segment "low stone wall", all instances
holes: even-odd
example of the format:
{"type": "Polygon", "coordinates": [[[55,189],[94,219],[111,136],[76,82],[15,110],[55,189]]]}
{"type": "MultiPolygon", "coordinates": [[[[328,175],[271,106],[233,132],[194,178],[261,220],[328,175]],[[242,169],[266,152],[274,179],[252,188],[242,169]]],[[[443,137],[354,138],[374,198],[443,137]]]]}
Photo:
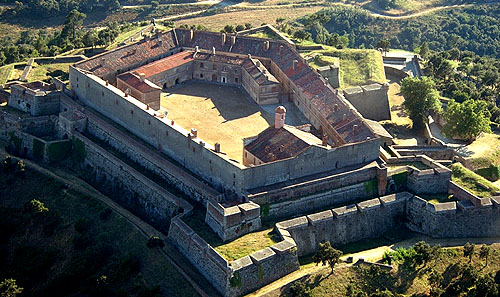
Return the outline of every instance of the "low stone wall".
{"type": "Polygon", "coordinates": [[[211,199],[207,203],[207,208],[205,221],[217,234],[223,241],[228,241],[239,237],[243,235],[260,229],[261,227],[260,207],[258,204],[251,202],[241,204],[229,207],[225,207],[219,203],[211,199]]]}
{"type": "Polygon", "coordinates": [[[200,202],[205,206],[208,198],[215,198],[219,193],[208,185],[167,160],[152,149],[146,147],[131,137],[99,118],[95,113],[86,108],[85,113],[88,117],[87,132],[96,137],[104,141],[120,152],[125,154],[129,158],[157,175],[193,199],[200,202]]]}
{"type": "Polygon", "coordinates": [[[230,263],[226,260],[186,224],[182,220],[184,214],[180,214],[173,219],[169,229],[168,237],[188,259],[214,286],[222,295],[227,297],[240,296],[252,292],[261,287],[294,271],[299,269],[299,264],[296,249],[296,245],[292,238],[284,239],[278,243],[272,246],[258,251],[230,263]]]}
{"type": "Polygon", "coordinates": [[[109,193],[111,197],[125,207],[131,210],[161,230],[167,230],[171,219],[180,212],[187,212],[192,210],[192,206],[185,201],[173,195],[166,190],[142,175],[142,174],[111,154],[78,132],[74,132],[74,140],[83,142],[86,157],[82,165],[86,174],[92,176],[87,176],[102,190],[109,193]]]}
{"type": "Polygon", "coordinates": [[[384,84],[374,83],[374,84],[349,88],[343,90],[343,95],[365,118],[377,121],[386,120],[390,120],[391,116],[388,96],[389,84],[384,84]]]}
{"type": "Polygon", "coordinates": [[[419,194],[442,193],[448,193],[449,182],[451,178],[451,170],[442,166],[444,168],[436,168],[421,170],[411,167],[409,168],[409,172],[407,180],[407,188],[414,193],[419,194]]]}
{"type": "Polygon", "coordinates": [[[470,201],[473,205],[478,207],[490,205],[490,198],[481,198],[468,191],[464,188],[462,187],[450,180],[449,185],[449,194],[453,194],[453,196],[459,200],[464,201],[470,201]]]}
{"type": "Polygon", "coordinates": [[[399,79],[401,80],[409,76],[409,74],[399,69],[392,67],[388,66],[384,66],[384,68],[386,76],[394,76],[399,79]]]}
{"type": "Polygon", "coordinates": [[[34,58],[34,61],[39,64],[44,64],[65,63],[75,63],[83,60],[87,58],[86,57],[82,55],[78,55],[74,56],[70,56],[50,57],[40,57],[34,58]]]}
{"type": "Polygon", "coordinates": [[[352,242],[358,241],[362,239],[378,237],[398,224],[400,224],[405,213],[406,202],[412,195],[405,192],[368,200],[355,204],[341,207],[293,219],[276,224],[276,226],[281,233],[285,235],[289,234],[297,244],[298,254],[300,256],[311,254],[317,251],[319,243],[329,241],[335,246],[346,244],[352,242]]]}
{"type": "Polygon", "coordinates": [[[408,226],[411,230],[429,235],[433,237],[453,238],[474,237],[496,237],[500,236],[500,197],[487,198],[490,202],[482,206],[476,206],[469,201],[452,202],[436,204],[430,203],[416,196],[408,200],[407,211],[408,226]]]}

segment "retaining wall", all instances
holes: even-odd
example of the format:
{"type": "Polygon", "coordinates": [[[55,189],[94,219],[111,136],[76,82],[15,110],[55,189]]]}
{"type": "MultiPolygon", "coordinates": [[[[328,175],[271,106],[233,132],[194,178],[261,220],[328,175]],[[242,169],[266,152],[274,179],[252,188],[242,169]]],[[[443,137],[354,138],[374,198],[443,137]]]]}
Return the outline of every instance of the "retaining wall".
{"type": "Polygon", "coordinates": [[[406,201],[412,196],[408,192],[403,192],[369,200],[356,204],[341,207],[293,219],[275,224],[282,234],[288,234],[296,241],[299,256],[311,254],[317,251],[319,243],[329,241],[335,246],[346,244],[352,242],[358,241],[362,239],[378,237],[398,224],[404,215],[406,206],[406,201]]]}
{"type": "Polygon", "coordinates": [[[390,120],[391,118],[388,95],[389,88],[389,84],[380,84],[376,83],[374,84],[350,88],[343,90],[344,97],[366,118],[377,121],[386,120],[390,120]]]}
{"type": "Polygon", "coordinates": [[[124,206],[161,229],[165,230],[169,224],[170,220],[180,212],[190,211],[193,208],[186,201],[175,196],[156,184],[122,161],[109,153],[99,146],[78,132],[74,132],[74,138],[83,142],[85,149],[86,157],[82,165],[87,174],[92,173],[92,178],[96,184],[100,184],[102,189],[108,183],[112,189],[108,189],[112,194],[110,196],[124,206]]]}
{"type": "Polygon", "coordinates": [[[429,235],[433,237],[453,238],[474,237],[496,237],[500,236],[500,197],[487,198],[489,203],[486,203],[479,207],[468,201],[452,202],[436,204],[432,204],[416,196],[408,200],[407,211],[408,226],[411,230],[429,235]]]}

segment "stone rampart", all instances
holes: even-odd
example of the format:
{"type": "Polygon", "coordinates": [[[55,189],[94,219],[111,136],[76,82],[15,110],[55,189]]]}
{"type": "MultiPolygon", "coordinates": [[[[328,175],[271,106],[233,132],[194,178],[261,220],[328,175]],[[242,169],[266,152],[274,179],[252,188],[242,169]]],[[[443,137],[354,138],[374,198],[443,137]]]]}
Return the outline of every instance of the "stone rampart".
{"type": "Polygon", "coordinates": [[[441,193],[448,193],[449,182],[451,178],[451,170],[441,165],[441,167],[423,170],[418,169],[413,167],[409,167],[409,173],[407,179],[407,188],[414,193],[418,194],[441,193]]]}
{"type": "Polygon", "coordinates": [[[286,238],[270,247],[255,252],[248,256],[241,258],[230,263],[225,259],[203,239],[198,235],[186,224],[181,219],[184,214],[180,214],[173,219],[169,229],[168,237],[188,259],[214,286],[222,295],[227,297],[240,296],[252,292],[261,287],[277,279],[286,275],[295,270],[299,269],[299,264],[297,255],[295,242],[290,238],[286,238]]]}
{"type": "Polygon", "coordinates": [[[108,191],[111,197],[124,206],[161,229],[165,230],[169,224],[171,219],[180,212],[187,212],[192,210],[192,206],[185,201],[173,195],[166,190],[142,175],[136,170],[102,148],[78,132],[74,132],[74,138],[84,143],[86,157],[82,165],[87,175],[92,174],[91,178],[98,184],[106,191],[106,185],[110,184],[108,191]]]}
{"type": "Polygon", "coordinates": [[[125,133],[124,133],[110,124],[99,118],[97,114],[88,109],[84,111],[88,118],[87,132],[96,137],[104,141],[120,152],[125,154],[129,158],[157,175],[193,199],[200,202],[205,206],[208,199],[216,197],[219,193],[203,182],[176,165],[170,162],[160,155],[154,150],[145,146],[125,133]]]}
{"type": "Polygon", "coordinates": [[[371,85],[349,88],[342,91],[346,99],[366,118],[377,121],[386,120],[390,120],[391,118],[388,96],[389,84],[380,84],[376,83],[371,85]]]}
{"type": "Polygon", "coordinates": [[[500,197],[488,198],[489,202],[479,206],[475,206],[472,202],[467,200],[458,202],[453,202],[434,204],[428,202],[416,196],[408,200],[407,211],[408,226],[411,230],[429,235],[433,237],[453,238],[474,237],[496,237],[500,236],[500,197]]]}
{"type": "Polygon", "coordinates": [[[280,232],[286,231],[282,234],[289,234],[297,244],[298,254],[300,256],[311,254],[317,251],[319,243],[329,241],[336,246],[358,241],[362,239],[378,237],[398,224],[401,220],[405,213],[406,202],[412,195],[408,193],[404,192],[369,200],[356,204],[341,207],[293,219],[275,224],[280,232]]]}
{"type": "Polygon", "coordinates": [[[464,201],[470,201],[474,206],[479,207],[486,206],[490,204],[490,198],[481,198],[477,196],[450,180],[449,183],[449,194],[453,194],[453,196],[459,200],[464,201]]]}
{"type": "Polygon", "coordinates": [[[262,225],[261,226],[260,206],[257,204],[252,202],[244,203],[229,207],[225,207],[212,199],[207,200],[207,206],[205,222],[216,232],[223,241],[228,241],[239,237],[243,235],[260,229],[262,225]]]}

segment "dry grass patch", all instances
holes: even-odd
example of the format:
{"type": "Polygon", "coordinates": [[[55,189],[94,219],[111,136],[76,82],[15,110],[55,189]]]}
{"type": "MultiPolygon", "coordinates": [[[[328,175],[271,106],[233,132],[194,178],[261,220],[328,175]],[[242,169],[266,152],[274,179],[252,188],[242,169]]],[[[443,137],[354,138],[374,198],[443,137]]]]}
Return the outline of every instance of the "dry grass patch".
{"type": "Polygon", "coordinates": [[[69,66],[74,63],[55,63],[53,64],[42,64],[34,66],[28,76],[28,80],[29,82],[33,81],[44,80],[48,79],[52,77],[58,77],[63,79],[61,80],[67,80],[69,73],[69,66]]]}
{"type": "Polygon", "coordinates": [[[230,24],[242,24],[249,23],[254,27],[259,26],[264,23],[274,24],[277,18],[295,19],[306,15],[314,13],[322,9],[322,6],[316,6],[314,7],[288,8],[258,9],[238,11],[216,14],[217,15],[195,17],[183,20],[176,21],[177,25],[187,24],[188,25],[197,25],[201,24],[205,26],[210,30],[215,31],[219,31],[224,28],[225,25],[230,24]]]}
{"type": "Polygon", "coordinates": [[[177,88],[168,93],[163,94],[161,101],[161,108],[169,111],[168,118],[187,130],[195,127],[198,131],[198,137],[210,144],[220,143],[222,152],[226,153],[230,158],[242,163],[243,145],[243,138],[254,136],[267,128],[273,121],[272,116],[268,114],[255,103],[246,98],[237,87],[222,86],[208,83],[197,82],[195,83],[188,83],[177,88]]]}

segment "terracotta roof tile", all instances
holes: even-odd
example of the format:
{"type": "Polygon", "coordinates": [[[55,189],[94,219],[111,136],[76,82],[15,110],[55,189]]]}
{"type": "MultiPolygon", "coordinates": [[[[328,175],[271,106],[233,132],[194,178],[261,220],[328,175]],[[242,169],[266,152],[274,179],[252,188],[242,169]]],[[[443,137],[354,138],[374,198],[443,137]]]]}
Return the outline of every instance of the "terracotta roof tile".
{"type": "Polygon", "coordinates": [[[143,93],[146,93],[154,91],[160,89],[161,91],[161,88],[157,86],[148,80],[143,81],[142,82],[138,76],[132,73],[125,73],[117,77],[135,89],[143,93]]]}

